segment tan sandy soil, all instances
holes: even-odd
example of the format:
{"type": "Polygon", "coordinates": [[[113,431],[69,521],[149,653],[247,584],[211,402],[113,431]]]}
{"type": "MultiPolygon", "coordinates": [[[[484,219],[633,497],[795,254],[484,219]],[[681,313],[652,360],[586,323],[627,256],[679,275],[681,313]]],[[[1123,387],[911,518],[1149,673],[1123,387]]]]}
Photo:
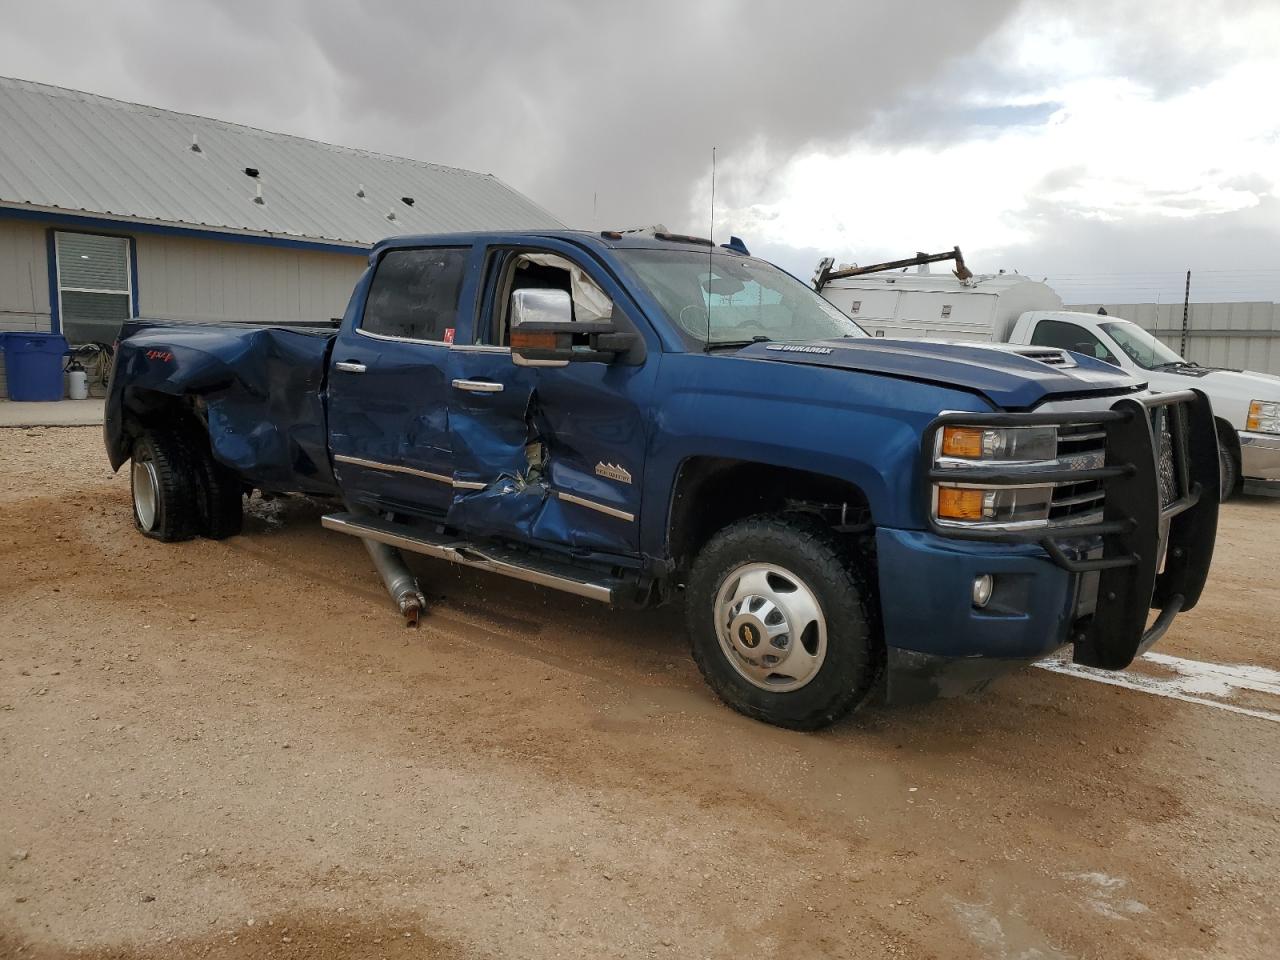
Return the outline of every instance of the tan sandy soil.
{"type": "MultiPolygon", "coordinates": [[[[322,505],[303,500],[254,505],[244,535],[223,543],[155,544],[131,529],[127,478],[109,473],[97,429],[0,430],[0,958],[575,957],[1274,958],[1280,918],[1280,725],[1030,668],[1000,680],[984,695],[908,709],[872,708],[827,733],[800,736],[747,721],[715,702],[687,657],[679,609],[623,614],[520,584],[424,562],[434,609],[418,633],[401,628],[359,544],[317,527],[322,505]]],[[[1225,507],[1215,570],[1203,605],[1180,619],[1159,649],[1195,659],[1280,667],[1273,626],[1280,611],[1280,502],[1243,501],[1225,507]]]]}

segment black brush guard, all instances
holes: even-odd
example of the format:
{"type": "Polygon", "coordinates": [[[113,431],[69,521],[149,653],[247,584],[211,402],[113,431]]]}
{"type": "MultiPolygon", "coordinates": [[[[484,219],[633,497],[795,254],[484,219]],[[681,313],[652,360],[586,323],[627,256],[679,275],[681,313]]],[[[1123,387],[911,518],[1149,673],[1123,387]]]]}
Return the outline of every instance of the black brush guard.
{"type": "Polygon", "coordinates": [[[993,542],[1038,543],[1056,565],[1074,574],[1100,573],[1094,611],[1074,621],[1071,639],[1076,663],[1114,670],[1123,669],[1165,634],[1174,617],[1197,604],[1209,571],[1216,532],[1219,501],[1219,464],[1216,432],[1209,399],[1199,390],[1121,398],[1107,411],[1034,414],[943,414],[926,429],[922,446],[927,476],[926,497],[931,497],[934,481],[988,486],[1101,481],[1105,491],[1103,520],[1087,524],[1055,522],[1029,529],[995,530],[939,525],[927,509],[932,531],[944,536],[993,542]],[[937,434],[947,424],[996,427],[1096,425],[1105,430],[1105,459],[1103,467],[1080,469],[1051,467],[1031,473],[980,469],[939,469],[934,466],[937,434]],[[1149,628],[1146,623],[1152,608],[1161,611],[1149,628]]]}

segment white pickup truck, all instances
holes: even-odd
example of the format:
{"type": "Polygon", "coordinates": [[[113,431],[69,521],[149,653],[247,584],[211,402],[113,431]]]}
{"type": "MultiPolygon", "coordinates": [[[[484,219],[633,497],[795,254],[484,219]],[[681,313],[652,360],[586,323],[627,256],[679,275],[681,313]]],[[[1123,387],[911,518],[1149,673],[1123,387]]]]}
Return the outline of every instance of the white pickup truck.
{"type": "Polygon", "coordinates": [[[830,274],[829,261],[823,261],[815,281],[824,297],[875,337],[1003,343],[1070,350],[1107,361],[1146,379],[1154,391],[1171,391],[1195,387],[1209,396],[1218,426],[1223,500],[1243,486],[1244,493],[1280,496],[1280,377],[1254,372],[1203,367],[1187,361],[1139,325],[1120,317],[1067,311],[1058,295],[1047,285],[1018,274],[971,275],[961,261],[957,273],[876,273],[842,277],[830,274]]]}

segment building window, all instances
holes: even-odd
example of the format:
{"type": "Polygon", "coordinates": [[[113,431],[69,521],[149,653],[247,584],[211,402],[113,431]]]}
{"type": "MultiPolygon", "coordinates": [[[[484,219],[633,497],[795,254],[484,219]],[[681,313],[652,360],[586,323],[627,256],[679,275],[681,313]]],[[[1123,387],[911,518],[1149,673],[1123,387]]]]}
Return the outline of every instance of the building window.
{"type": "Polygon", "coordinates": [[[117,336],[121,322],[133,316],[134,291],[132,287],[130,264],[130,238],[62,232],[55,233],[59,309],[62,331],[72,343],[82,343],[91,341],[110,342],[117,336]]]}

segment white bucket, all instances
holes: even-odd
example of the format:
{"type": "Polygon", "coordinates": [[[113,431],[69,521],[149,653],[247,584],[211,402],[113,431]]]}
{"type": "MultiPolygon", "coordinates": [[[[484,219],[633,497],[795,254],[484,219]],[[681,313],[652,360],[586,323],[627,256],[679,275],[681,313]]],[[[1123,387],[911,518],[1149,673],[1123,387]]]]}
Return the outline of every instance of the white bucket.
{"type": "Polygon", "coordinates": [[[68,390],[70,399],[77,400],[83,400],[88,398],[87,372],[83,370],[72,370],[68,372],[68,390]]]}

